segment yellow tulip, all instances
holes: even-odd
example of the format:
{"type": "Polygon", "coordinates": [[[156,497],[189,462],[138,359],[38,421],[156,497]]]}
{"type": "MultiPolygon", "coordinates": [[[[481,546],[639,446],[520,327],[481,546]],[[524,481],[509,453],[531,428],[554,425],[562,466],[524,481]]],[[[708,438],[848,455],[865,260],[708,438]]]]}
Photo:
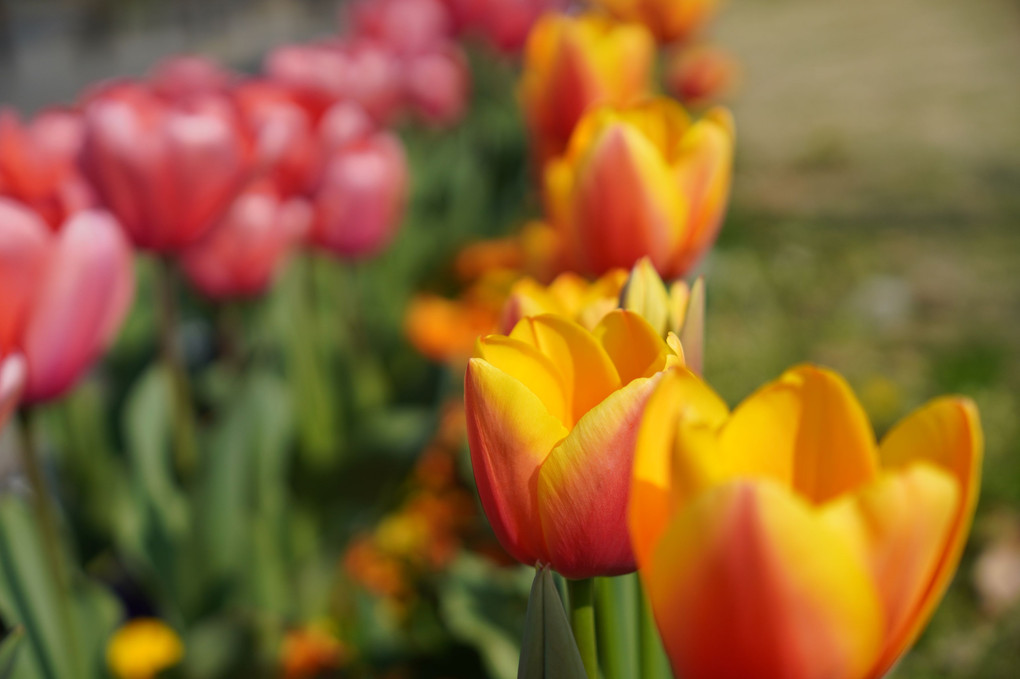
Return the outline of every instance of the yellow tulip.
{"type": "Polygon", "coordinates": [[[608,313],[591,332],[570,319],[550,314],[523,318],[508,336],[494,335],[481,339],[465,376],[466,419],[473,469],[483,507],[501,544],[512,556],[529,565],[544,563],[570,578],[623,574],[636,569],[626,523],[630,473],[637,429],[646,400],[665,369],[683,360],[639,314],[620,309],[608,313]]]}
{"type": "Polygon", "coordinates": [[[657,623],[675,671],[688,679],[876,679],[883,676],[920,632],[953,576],[969,529],[977,497],[983,444],[978,414],[970,400],[951,397],[937,399],[906,418],[877,445],[864,411],[843,379],[828,370],[801,365],[755,393],[731,413],[713,391],[689,372],[674,369],[663,377],[648,402],[637,439],[629,518],[634,550],[657,623]]]}
{"type": "Polygon", "coordinates": [[[717,237],[727,205],[731,180],[734,137],[732,117],[726,109],[715,108],[693,124],[682,107],[669,99],[661,98],[626,108],[601,107],[588,113],[575,130],[566,153],[546,164],[545,193],[552,220],[562,236],[565,257],[575,270],[597,275],[616,267],[629,268],[647,256],[661,275],[668,279],[684,275],[695,265],[717,237]]]}
{"type": "Polygon", "coordinates": [[[689,38],[703,27],[716,14],[720,0],[592,0],[593,3],[602,7],[621,20],[639,22],[647,26],[659,41],[666,43],[689,38]]]}
{"type": "Polygon", "coordinates": [[[655,49],[652,35],[642,25],[617,23],[601,15],[570,16],[561,14],[548,14],[536,23],[529,36],[524,53],[524,68],[519,90],[520,98],[540,163],[564,149],[576,124],[587,111],[597,105],[624,105],[638,100],[650,92],[655,49]]]}
{"type": "Polygon", "coordinates": [[[184,647],[176,632],[160,620],[148,618],[139,618],[128,622],[118,629],[111,638],[107,646],[107,662],[112,673],[120,679],[153,679],[161,672],[178,664],[183,657],[184,647]]]}

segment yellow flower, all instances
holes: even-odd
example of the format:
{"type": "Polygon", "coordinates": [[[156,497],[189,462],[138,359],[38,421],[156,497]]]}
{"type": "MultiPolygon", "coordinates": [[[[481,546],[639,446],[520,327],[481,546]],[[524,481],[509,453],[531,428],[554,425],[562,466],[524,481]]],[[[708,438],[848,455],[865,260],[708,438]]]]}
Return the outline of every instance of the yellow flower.
{"type": "Polygon", "coordinates": [[[594,4],[599,5],[620,19],[643,23],[662,42],[667,43],[688,38],[702,28],[715,15],[720,0],[592,0],[594,4]]]}
{"type": "Polygon", "coordinates": [[[129,621],[116,631],[107,644],[107,663],[112,673],[120,679],[152,679],[161,672],[179,663],[183,657],[184,649],[180,639],[174,630],[158,619],[139,618],[129,621]]]}
{"type": "Polygon", "coordinates": [[[649,399],[637,441],[629,513],[634,550],[663,640],[677,675],[691,678],[748,677],[771,679],[876,679],[883,676],[924,627],[955,571],[969,529],[977,497],[983,444],[977,410],[967,398],[940,398],[908,416],[877,445],[863,409],[841,377],[824,369],[801,365],[755,393],[732,413],[712,390],[687,371],[669,371],[649,399]]]}
{"type": "Polygon", "coordinates": [[[588,113],[575,130],[565,154],[549,162],[545,171],[545,194],[550,215],[563,240],[564,257],[574,270],[597,275],[616,267],[629,268],[646,256],[664,278],[671,279],[687,274],[714,242],[727,206],[731,180],[734,139],[732,116],[724,108],[711,109],[702,119],[692,124],[684,109],[670,99],[660,98],[626,108],[601,107],[588,113]]]}
{"type": "Polygon", "coordinates": [[[524,53],[524,68],[520,86],[520,98],[540,163],[563,151],[577,123],[588,110],[597,105],[624,105],[638,100],[650,92],[655,49],[654,39],[641,24],[617,23],[601,15],[568,16],[561,14],[548,14],[537,22],[529,36],[524,53]]]}

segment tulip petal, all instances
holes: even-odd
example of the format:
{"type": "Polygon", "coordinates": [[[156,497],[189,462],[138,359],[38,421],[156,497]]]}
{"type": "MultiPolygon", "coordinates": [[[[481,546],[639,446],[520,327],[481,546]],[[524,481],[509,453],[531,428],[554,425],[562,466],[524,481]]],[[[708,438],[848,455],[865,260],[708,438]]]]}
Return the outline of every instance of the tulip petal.
{"type": "Polygon", "coordinates": [[[568,420],[570,411],[569,394],[565,393],[561,375],[555,365],[532,345],[508,337],[492,335],[478,341],[477,356],[521,382],[542,401],[548,412],[565,425],[569,424],[568,420]]]}
{"type": "Polygon", "coordinates": [[[821,503],[867,483],[877,475],[877,453],[870,422],[844,379],[830,371],[806,365],[789,370],[778,380],[762,388],[739,406],[721,433],[720,442],[723,468],[727,475],[772,478],[791,485],[802,495],[814,502],[821,503]]]}
{"type": "Polygon", "coordinates": [[[675,455],[678,422],[682,419],[698,420],[712,427],[718,427],[728,415],[728,406],[702,381],[685,368],[676,368],[665,373],[654,393],[647,402],[635,446],[635,455],[630,494],[629,527],[635,555],[644,575],[651,564],[651,556],[655,546],[665,530],[678,502],[675,484],[680,458],[675,455]]]}
{"type": "Polygon", "coordinates": [[[980,470],[983,453],[983,434],[977,409],[973,402],[966,398],[944,397],[929,403],[900,422],[882,441],[879,452],[884,469],[901,469],[917,462],[927,462],[945,470],[955,478],[961,492],[961,499],[928,590],[919,602],[900,638],[891,640],[889,652],[871,676],[880,677],[903,651],[913,643],[941,599],[957,567],[973,517],[980,486],[980,470]]]}
{"type": "Polygon", "coordinates": [[[638,313],[617,309],[606,315],[595,329],[593,333],[612,360],[620,376],[621,383],[625,385],[638,378],[651,376],[665,368],[667,358],[672,352],[657,331],[638,313]]]}
{"type": "Polygon", "coordinates": [[[510,337],[530,344],[550,359],[562,376],[562,381],[570,397],[571,409],[571,422],[575,422],[620,386],[620,378],[610,358],[591,333],[572,321],[552,315],[524,318],[512,331],[510,337]]]}
{"type": "Polygon", "coordinates": [[[637,379],[614,393],[582,417],[564,440],[555,447],[540,468],[538,482],[538,505],[551,565],[564,576],[574,578],[624,574],[635,570],[636,566],[626,524],[630,473],[633,465],[634,445],[645,404],[659,379],[637,379]]]}
{"type": "Polygon", "coordinates": [[[569,433],[561,422],[549,414],[541,400],[521,382],[481,359],[470,359],[465,378],[465,402],[468,437],[473,467],[479,494],[486,514],[500,542],[508,552],[523,563],[548,562],[537,504],[538,469],[554,446],[569,433]]]}
{"type": "Polygon", "coordinates": [[[18,354],[14,354],[0,360],[0,430],[1,432],[8,418],[16,407],[25,383],[27,368],[23,357],[18,354]]]}
{"type": "Polygon", "coordinates": [[[72,218],[64,227],[52,256],[46,279],[36,296],[32,316],[24,336],[23,349],[29,365],[29,378],[24,400],[31,402],[53,398],[68,389],[100,354],[126,314],[133,292],[133,272],[130,249],[117,224],[105,212],[85,211],[72,218]]]}
{"type": "Polygon", "coordinates": [[[0,308],[0,355],[17,348],[31,309],[33,300],[47,265],[51,239],[47,226],[34,212],[14,201],[0,197],[0,288],[3,298],[0,308]]]}
{"type": "Polygon", "coordinates": [[[771,482],[738,481],[711,490],[697,498],[672,521],[653,557],[653,576],[647,581],[649,597],[675,672],[680,676],[709,678],[752,677],[756,679],[857,679],[872,665],[881,641],[882,615],[877,596],[863,563],[856,557],[848,542],[807,504],[787,490],[771,482]]]}
{"type": "Polygon", "coordinates": [[[916,463],[899,472],[885,474],[853,495],[844,496],[825,508],[826,519],[850,539],[863,561],[868,564],[885,610],[885,647],[879,660],[880,672],[872,676],[881,676],[902,652],[904,635],[914,624],[913,617],[928,592],[943,553],[959,504],[961,493],[955,479],[943,470],[926,463],[916,463]]]}

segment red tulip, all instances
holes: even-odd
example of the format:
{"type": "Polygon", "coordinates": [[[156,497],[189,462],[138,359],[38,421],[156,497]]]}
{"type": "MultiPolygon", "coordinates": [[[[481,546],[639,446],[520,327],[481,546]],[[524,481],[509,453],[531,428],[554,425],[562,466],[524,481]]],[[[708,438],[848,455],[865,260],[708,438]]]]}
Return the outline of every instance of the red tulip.
{"type": "Polygon", "coordinates": [[[85,110],[86,134],[82,162],[86,174],[109,209],[115,214],[138,248],[164,252],[178,251],[200,240],[217,221],[249,179],[254,144],[228,99],[208,98],[175,105],[165,103],[141,85],[124,83],[103,89],[88,101],[85,110]]]}
{"type": "Polygon", "coordinates": [[[415,56],[406,62],[405,69],[406,94],[409,105],[425,120],[434,124],[449,124],[462,117],[467,103],[470,76],[463,52],[455,46],[450,46],[445,49],[415,56]]]}
{"type": "Polygon", "coordinates": [[[21,123],[16,113],[10,110],[0,110],[0,194],[27,204],[37,211],[53,228],[57,228],[69,215],[94,204],[94,196],[91,189],[81,176],[76,165],[83,138],[83,124],[80,116],[72,111],[54,110],[43,112],[26,125],[21,123]]]}
{"type": "Polygon", "coordinates": [[[179,101],[197,97],[200,98],[212,95],[225,95],[229,90],[235,75],[215,61],[198,55],[181,55],[169,58],[159,63],[149,74],[149,83],[155,93],[172,101],[179,101]]]}
{"type": "Polygon", "coordinates": [[[373,254],[384,248],[395,234],[403,209],[408,180],[405,154],[399,140],[389,133],[379,133],[356,142],[333,154],[326,162],[315,199],[316,216],[311,236],[312,242],[341,256],[355,256],[373,254]]]}
{"type": "Polygon", "coordinates": [[[376,125],[360,105],[349,102],[342,102],[335,105],[328,110],[320,123],[318,133],[320,150],[327,156],[346,148],[358,141],[366,138],[376,131],[376,125]]]}
{"type": "Polygon", "coordinates": [[[550,12],[565,8],[568,3],[564,0],[445,0],[454,18],[456,25],[462,30],[477,33],[497,48],[507,52],[520,52],[533,25],[543,13],[550,12]]]}
{"type": "Polygon", "coordinates": [[[348,15],[353,28],[353,34],[381,42],[399,55],[412,55],[436,50],[452,39],[453,25],[449,11],[441,0],[358,0],[352,4],[348,15]]]}
{"type": "Polygon", "coordinates": [[[388,120],[400,106],[403,90],[401,67],[398,58],[380,44],[365,40],[353,42],[328,42],[306,45],[292,45],[277,49],[268,56],[264,69],[270,78],[292,90],[301,102],[316,120],[334,104],[345,99],[360,104],[376,120],[388,120]]]}
{"type": "Polygon", "coordinates": [[[23,357],[17,354],[0,358],[0,432],[16,407],[24,386],[26,374],[26,367],[23,357]]]}
{"type": "Polygon", "coordinates": [[[311,220],[311,209],[305,201],[298,199],[286,200],[272,184],[264,183],[247,191],[236,200],[223,221],[201,242],[184,253],[182,262],[185,273],[198,290],[210,298],[217,299],[254,296],[262,293],[269,285],[295,244],[303,239],[311,220]]]}
{"type": "Polygon", "coordinates": [[[112,341],[129,307],[133,295],[134,281],[130,246],[113,218],[102,211],[86,210],[72,217],[54,234],[35,212],[16,202],[0,198],[0,290],[4,291],[4,304],[0,306],[0,356],[15,351],[23,354],[29,367],[24,399],[28,403],[56,398],[70,388],[88,367],[112,341]]]}
{"type": "Polygon", "coordinates": [[[262,171],[286,194],[301,194],[309,189],[320,153],[314,133],[311,117],[286,88],[267,80],[255,80],[243,84],[234,89],[232,96],[244,119],[256,138],[258,164],[262,171]]]}

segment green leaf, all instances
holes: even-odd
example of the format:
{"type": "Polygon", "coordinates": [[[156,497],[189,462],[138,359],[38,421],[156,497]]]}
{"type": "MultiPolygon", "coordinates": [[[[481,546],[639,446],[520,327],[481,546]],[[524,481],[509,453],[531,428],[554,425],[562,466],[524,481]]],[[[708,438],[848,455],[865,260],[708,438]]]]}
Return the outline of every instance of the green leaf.
{"type": "Polygon", "coordinates": [[[23,641],[25,636],[24,632],[24,628],[19,625],[14,628],[0,643],[0,679],[12,679],[16,660],[23,641]]]}
{"type": "Polygon", "coordinates": [[[517,679],[587,679],[587,675],[564,608],[550,570],[544,566],[537,570],[529,599],[517,679]]]}

